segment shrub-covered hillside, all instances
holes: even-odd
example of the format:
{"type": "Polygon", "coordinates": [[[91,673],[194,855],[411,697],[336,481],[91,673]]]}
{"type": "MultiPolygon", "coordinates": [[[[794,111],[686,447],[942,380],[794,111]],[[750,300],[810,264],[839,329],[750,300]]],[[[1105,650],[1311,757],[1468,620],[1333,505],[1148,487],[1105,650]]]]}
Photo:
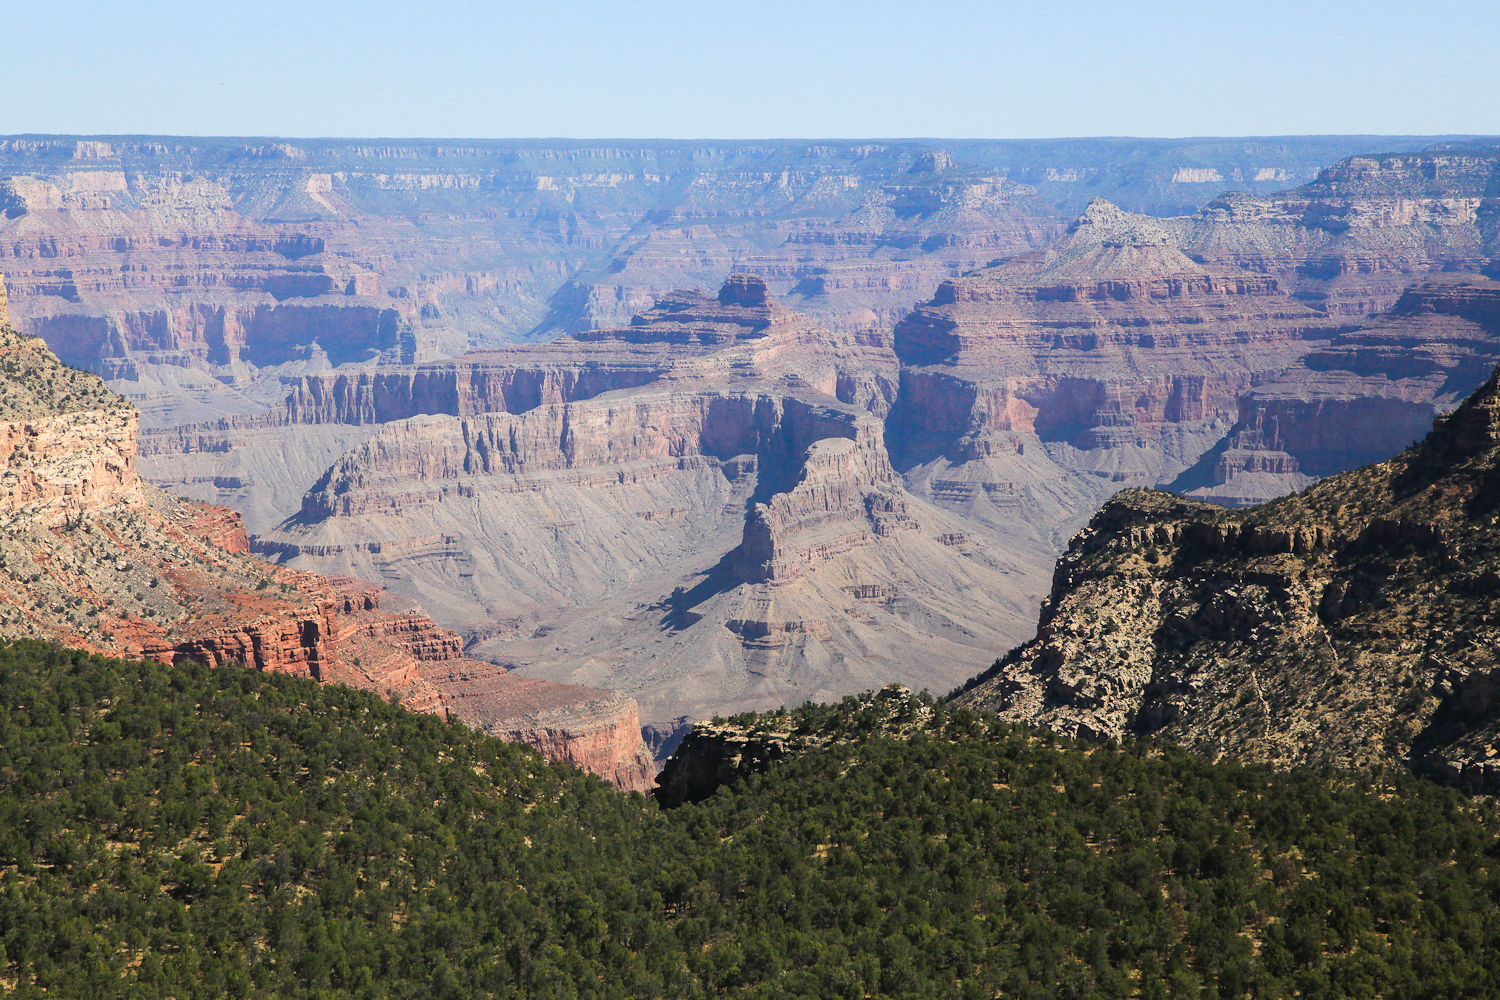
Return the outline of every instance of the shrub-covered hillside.
{"type": "Polygon", "coordinates": [[[1213,764],[1143,744],[1085,749],[941,708],[929,729],[906,740],[856,738],[791,760],[699,803],[666,812],[518,747],[391,706],[366,693],[260,673],[110,661],[34,642],[0,648],[0,980],[13,995],[35,997],[869,997],[1481,997],[1500,993],[1500,861],[1493,809],[1408,777],[1297,773],[1213,764]]]}

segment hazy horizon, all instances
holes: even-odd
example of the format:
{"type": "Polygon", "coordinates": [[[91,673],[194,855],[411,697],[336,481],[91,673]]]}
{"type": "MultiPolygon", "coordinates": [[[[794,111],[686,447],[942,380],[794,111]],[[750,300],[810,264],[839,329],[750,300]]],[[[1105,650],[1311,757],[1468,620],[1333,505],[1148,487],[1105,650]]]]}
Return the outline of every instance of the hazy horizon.
{"type": "Polygon", "coordinates": [[[426,142],[551,143],[636,142],[669,144],[711,142],[737,143],[864,142],[927,144],[938,143],[1031,143],[1099,141],[1183,143],[1245,140],[1308,139],[1390,139],[1477,140],[1500,139],[1500,133],[1253,133],[1177,136],[1132,135],[982,136],[889,136],[761,135],[738,137],[717,136],[563,135],[406,135],[394,134],[300,135],[265,133],[75,132],[0,132],[2,138],[49,139],[69,138],[88,139],[149,139],[158,138],[242,140],[282,140],[304,142],[391,141],[426,142]]]}

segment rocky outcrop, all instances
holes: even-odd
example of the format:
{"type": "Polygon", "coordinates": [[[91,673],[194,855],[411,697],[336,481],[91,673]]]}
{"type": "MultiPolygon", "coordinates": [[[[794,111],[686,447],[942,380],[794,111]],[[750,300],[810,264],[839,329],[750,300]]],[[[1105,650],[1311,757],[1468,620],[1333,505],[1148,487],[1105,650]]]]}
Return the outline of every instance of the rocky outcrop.
{"type": "Polygon", "coordinates": [[[784,712],[725,720],[719,719],[694,725],[670,756],[656,779],[655,800],[666,809],[706,799],[721,787],[767,771],[781,761],[828,746],[868,738],[908,738],[929,728],[935,718],[930,698],[916,696],[906,687],[892,684],[878,691],[869,691],[846,698],[823,718],[784,712]]]}
{"type": "Polygon", "coordinates": [[[705,799],[720,787],[766,771],[773,765],[810,749],[814,744],[810,738],[783,732],[759,732],[746,727],[727,724],[701,723],[693,727],[658,776],[654,798],[661,805],[671,807],[705,799]]]}
{"type": "Polygon", "coordinates": [[[1359,765],[1400,760],[1479,790],[1500,788],[1492,744],[1500,729],[1490,690],[1497,648],[1494,626],[1500,547],[1495,518],[1500,491],[1500,376],[1500,371],[1421,442],[1389,461],[1334,476],[1295,496],[1237,513],[1161,493],[1126,491],[1104,506],[1060,561],[1035,639],[1013,650],[955,700],[1071,734],[1101,738],[1153,732],[1203,752],[1288,764],[1318,762],[1359,765]]]}

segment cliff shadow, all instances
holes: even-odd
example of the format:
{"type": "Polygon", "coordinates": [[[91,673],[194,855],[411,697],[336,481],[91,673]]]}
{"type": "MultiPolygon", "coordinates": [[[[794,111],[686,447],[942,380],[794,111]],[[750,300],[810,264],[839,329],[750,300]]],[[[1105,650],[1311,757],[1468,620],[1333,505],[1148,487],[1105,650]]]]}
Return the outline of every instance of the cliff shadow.
{"type": "Polygon", "coordinates": [[[892,466],[898,474],[904,475],[945,455],[966,431],[973,402],[973,388],[940,375],[913,372],[903,366],[900,375],[896,397],[884,421],[883,442],[892,466]],[[924,405],[922,388],[928,388],[939,383],[957,403],[953,412],[941,413],[930,405],[924,405]]]}
{"type": "Polygon", "coordinates": [[[1221,458],[1229,448],[1229,439],[1227,435],[1202,454],[1194,464],[1183,471],[1169,483],[1161,488],[1167,491],[1181,495],[1200,488],[1211,488],[1220,484],[1218,477],[1218,464],[1221,458]]]}
{"type": "Polygon", "coordinates": [[[720,558],[692,587],[686,588],[680,586],[655,606],[663,612],[658,626],[664,631],[681,632],[701,622],[705,616],[693,610],[715,597],[732,590],[743,582],[737,568],[738,545],[720,558]]]}
{"type": "MultiPolygon", "coordinates": [[[[726,552],[690,587],[676,587],[671,594],[656,605],[663,613],[660,623],[661,629],[675,632],[690,628],[705,617],[692,610],[719,595],[729,592],[745,582],[745,538],[742,532],[741,541],[726,552]]],[[[784,449],[776,449],[758,456],[755,487],[744,502],[744,526],[753,515],[757,505],[768,503],[775,495],[793,490],[801,480],[802,462],[792,460],[784,449]]]]}
{"type": "Polygon", "coordinates": [[[1418,773],[1457,787],[1469,794],[1493,794],[1500,790],[1494,771],[1481,765],[1482,757],[1465,761],[1461,753],[1456,760],[1442,751],[1456,744],[1468,744],[1477,748],[1493,742],[1500,716],[1500,670],[1480,670],[1461,678],[1449,678],[1439,682],[1435,690],[1443,699],[1425,727],[1412,742],[1408,763],[1418,773]]]}

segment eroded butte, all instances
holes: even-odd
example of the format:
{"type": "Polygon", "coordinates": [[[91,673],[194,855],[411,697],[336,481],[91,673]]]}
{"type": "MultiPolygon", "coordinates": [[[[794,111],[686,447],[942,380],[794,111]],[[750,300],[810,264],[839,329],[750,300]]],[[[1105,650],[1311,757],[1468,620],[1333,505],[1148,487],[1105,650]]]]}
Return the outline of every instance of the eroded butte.
{"type": "Polygon", "coordinates": [[[897,361],[889,346],[824,328],[775,300],[757,276],[734,275],[715,296],[675,292],[625,327],[576,335],[545,346],[503,349],[374,376],[306,378],[287,397],[288,420],[381,424],[368,441],[339,459],[309,491],[298,514],[253,540],[257,549],[295,566],[393,581],[475,639],[471,652],[531,676],[621,689],[641,700],[644,720],[660,727],[707,710],[739,710],[833,697],[892,678],[945,691],[1019,635],[1051,555],[1032,527],[972,530],[962,519],[912,495],[889,463],[882,424],[897,391],[897,361]]]}

